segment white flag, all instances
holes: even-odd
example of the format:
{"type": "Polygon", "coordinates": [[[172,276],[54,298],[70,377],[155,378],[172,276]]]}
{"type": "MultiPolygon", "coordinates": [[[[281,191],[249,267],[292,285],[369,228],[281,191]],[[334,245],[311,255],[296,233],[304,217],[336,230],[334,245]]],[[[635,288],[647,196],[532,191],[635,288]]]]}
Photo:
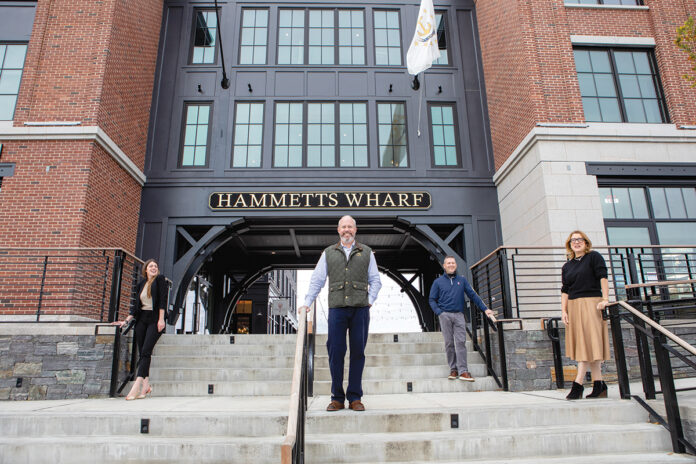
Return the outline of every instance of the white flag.
{"type": "Polygon", "coordinates": [[[432,66],[432,62],[436,60],[440,57],[440,53],[437,40],[437,27],[432,0],[421,0],[418,18],[413,39],[407,53],[407,66],[409,74],[414,75],[426,70],[432,66]]]}

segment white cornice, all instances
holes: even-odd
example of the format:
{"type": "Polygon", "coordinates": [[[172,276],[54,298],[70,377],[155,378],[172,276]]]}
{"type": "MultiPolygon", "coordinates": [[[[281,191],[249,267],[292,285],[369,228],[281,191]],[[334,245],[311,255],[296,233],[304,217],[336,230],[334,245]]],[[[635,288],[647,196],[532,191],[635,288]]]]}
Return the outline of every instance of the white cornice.
{"type": "Polygon", "coordinates": [[[627,46],[650,47],[655,47],[656,43],[654,37],[638,37],[616,36],[596,36],[572,35],[570,37],[572,45],[592,45],[615,46],[627,46]]]}
{"type": "Polygon", "coordinates": [[[92,140],[99,144],[140,186],[143,186],[146,180],[145,174],[141,171],[109,136],[99,126],[38,126],[16,127],[4,127],[0,126],[0,141],[7,140],[92,140]]]}
{"type": "Polygon", "coordinates": [[[534,127],[527,135],[503,164],[496,172],[493,177],[495,185],[499,185],[504,179],[534,146],[538,141],[594,142],[641,142],[664,143],[696,143],[696,132],[678,129],[674,124],[644,124],[622,123],[588,123],[586,127],[534,127]]]}

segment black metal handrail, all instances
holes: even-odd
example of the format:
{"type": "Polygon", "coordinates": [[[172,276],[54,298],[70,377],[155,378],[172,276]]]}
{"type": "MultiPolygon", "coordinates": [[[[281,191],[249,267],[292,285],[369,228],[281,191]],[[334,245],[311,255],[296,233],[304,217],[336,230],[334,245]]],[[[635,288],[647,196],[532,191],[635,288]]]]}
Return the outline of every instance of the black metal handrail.
{"type": "Polygon", "coordinates": [[[307,408],[308,386],[309,375],[308,370],[310,347],[310,338],[308,334],[310,330],[314,332],[313,324],[308,324],[306,307],[301,307],[298,311],[298,325],[292,384],[290,396],[290,405],[288,418],[287,431],[281,447],[281,463],[286,464],[303,464],[305,455],[305,417],[307,408]]]}
{"type": "Polygon", "coordinates": [[[548,337],[552,343],[552,351],[554,362],[554,366],[557,388],[561,389],[565,388],[564,376],[562,358],[560,343],[560,335],[558,323],[561,322],[561,318],[557,317],[545,318],[541,320],[548,337]]]}
{"type": "MultiPolygon", "coordinates": [[[[499,247],[471,267],[473,287],[490,308],[507,318],[534,319],[557,316],[560,308],[561,268],[566,261],[565,250],[560,247],[499,247]]],[[[683,246],[666,245],[662,246],[602,246],[593,248],[605,257],[610,277],[610,299],[622,299],[626,297],[626,285],[666,280],[670,281],[696,277],[696,245],[683,246]]]]}
{"type": "MultiPolygon", "coordinates": [[[[670,303],[671,307],[657,310],[651,306],[650,312],[646,314],[624,301],[611,302],[606,317],[610,320],[620,396],[625,399],[633,398],[640,404],[670,432],[673,449],[677,453],[689,452],[696,455],[696,447],[685,439],[679,409],[677,394],[679,390],[675,388],[673,368],[670,355],[674,356],[692,369],[696,369],[696,363],[686,355],[680,352],[676,347],[683,349],[691,356],[696,356],[696,348],[659,324],[660,313],[673,317],[675,310],[672,301],[663,299],[662,302],[670,303]],[[636,330],[641,378],[646,399],[655,399],[655,394],[662,394],[667,418],[663,418],[639,396],[631,395],[624,343],[621,327],[621,322],[626,322],[636,330]],[[656,392],[655,388],[649,349],[648,338],[653,342],[656,364],[660,380],[661,390],[656,392]]],[[[652,284],[628,286],[629,291],[642,287],[668,287],[673,284],[666,282],[659,282],[652,284]]],[[[630,303],[642,306],[647,302],[637,300],[630,303]]],[[[693,305],[681,307],[689,310],[693,309],[693,305]]],[[[696,283],[693,279],[689,284],[696,283]]]]}
{"type": "Polygon", "coordinates": [[[134,298],[133,289],[138,279],[139,270],[144,262],[121,248],[0,248],[0,313],[23,316],[7,322],[26,322],[26,316],[31,316],[35,322],[55,322],[58,317],[104,322],[111,322],[126,314],[134,298]]]}

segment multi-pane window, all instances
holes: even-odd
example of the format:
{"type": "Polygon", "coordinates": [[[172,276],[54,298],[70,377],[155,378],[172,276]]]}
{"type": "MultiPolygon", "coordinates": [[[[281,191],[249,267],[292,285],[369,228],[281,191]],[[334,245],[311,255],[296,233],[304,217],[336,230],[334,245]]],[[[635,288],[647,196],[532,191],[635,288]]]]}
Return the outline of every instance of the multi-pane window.
{"type": "Polygon", "coordinates": [[[302,167],[303,138],[303,103],[276,103],[275,113],[275,136],[274,159],[274,167],[302,167]]]}
{"type": "Polygon", "coordinates": [[[0,43],[0,120],[12,120],[13,118],[22,75],[27,46],[24,44],[4,44],[0,43]]]}
{"type": "Polygon", "coordinates": [[[341,167],[368,167],[367,124],[366,103],[340,103],[339,108],[339,116],[340,120],[339,125],[340,152],[339,154],[341,167]]]}
{"type": "Polygon", "coordinates": [[[615,5],[643,5],[643,0],[565,0],[565,4],[590,4],[590,5],[594,4],[615,5]]]}
{"type": "Polygon", "coordinates": [[[262,150],[263,131],[264,103],[237,103],[236,107],[235,118],[234,140],[232,166],[235,167],[260,167],[262,150]]]}
{"type": "Polygon", "coordinates": [[[438,65],[448,65],[449,61],[447,45],[447,33],[448,33],[446,17],[446,13],[442,12],[436,12],[435,16],[436,20],[437,28],[437,36],[438,48],[440,52],[440,57],[432,63],[438,65]]]}
{"type": "Polygon", "coordinates": [[[404,103],[377,103],[380,167],[408,167],[408,158],[406,128],[405,107],[404,103]]]}
{"type": "Polygon", "coordinates": [[[575,61],[586,121],[592,122],[610,122],[659,123],[666,122],[666,113],[653,57],[651,51],[639,50],[597,49],[574,49],[575,61]]]}
{"type": "Polygon", "coordinates": [[[431,117],[433,164],[436,166],[458,166],[458,160],[456,142],[456,133],[454,113],[454,109],[452,105],[432,105],[430,108],[431,117]]]}
{"type": "Polygon", "coordinates": [[[334,64],[334,10],[309,10],[308,64],[334,64]]]}
{"type": "Polygon", "coordinates": [[[607,219],[644,219],[649,217],[648,208],[644,190],[643,188],[614,187],[599,188],[601,206],[602,206],[603,217],[607,219]]]}
{"type": "Polygon", "coordinates": [[[217,27],[217,18],[214,10],[196,10],[195,15],[195,23],[194,40],[192,54],[191,63],[196,64],[206,64],[215,62],[215,55],[217,27]]]}
{"type": "Polygon", "coordinates": [[[184,135],[181,162],[181,167],[197,167],[206,166],[207,162],[208,142],[210,126],[210,122],[211,104],[186,104],[184,135]]]}
{"type": "Polygon", "coordinates": [[[696,190],[692,188],[668,187],[649,187],[649,193],[653,209],[653,214],[656,219],[696,219],[696,190]]]}
{"type": "Polygon", "coordinates": [[[364,20],[364,14],[362,10],[339,10],[338,14],[339,50],[339,64],[346,65],[365,65],[365,60],[364,20]]]}
{"type": "Polygon", "coordinates": [[[305,10],[301,9],[280,9],[279,14],[278,43],[278,64],[304,64],[304,38],[305,10]]]}
{"type": "Polygon", "coordinates": [[[399,12],[387,10],[375,10],[373,12],[375,45],[375,64],[380,65],[399,66],[402,64],[401,57],[401,41],[399,12]]]}
{"type": "Polygon", "coordinates": [[[268,10],[264,9],[250,9],[244,8],[242,14],[242,23],[239,62],[241,64],[266,64],[267,48],[268,22],[268,10]]]}
{"type": "Polygon", "coordinates": [[[309,103],[307,106],[307,167],[331,167],[335,166],[335,103],[309,103]]]}

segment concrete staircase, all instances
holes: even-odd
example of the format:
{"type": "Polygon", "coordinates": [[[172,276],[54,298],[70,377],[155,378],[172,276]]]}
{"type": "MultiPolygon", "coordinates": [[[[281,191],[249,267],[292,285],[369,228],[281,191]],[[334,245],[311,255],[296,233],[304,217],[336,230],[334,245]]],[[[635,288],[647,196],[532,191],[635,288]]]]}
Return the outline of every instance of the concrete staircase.
{"type": "MultiPolygon", "coordinates": [[[[696,462],[692,456],[671,455],[669,437],[662,427],[648,423],[648,415],[635,403],[613,399],[564,402],[564,391],[537,392],[533,394],[499,392],[476,353],[469,351],[470,372],[477,380],[473,383],[445,379],[448,373],[440,334],[400,334],[396,343],[393,335],[372,334],[368,343],[364,385],[366,411],[359,413],[348,410],[330,413],[324,410],[330,399],[330,384],[324,336],[318,337],[314,391],[307,416],[306,459],[308,463],[407,463],[460,462],[533,464],[538,463],[677,463],[696,462]],[[452,428],[453,414],[458,426],[452,428]]],[[[229,336],[165,336],[158,342],[152,364],[153,397],[147,400],[100,399],[1,403],[0,408],[0,463],[189,463],[280,463],[280,445],[286,428],[294,336],[236,335],[232,345],[229,336]],[[142,420],[147,420],[148,433],[141,433],[142,420]]]]}

